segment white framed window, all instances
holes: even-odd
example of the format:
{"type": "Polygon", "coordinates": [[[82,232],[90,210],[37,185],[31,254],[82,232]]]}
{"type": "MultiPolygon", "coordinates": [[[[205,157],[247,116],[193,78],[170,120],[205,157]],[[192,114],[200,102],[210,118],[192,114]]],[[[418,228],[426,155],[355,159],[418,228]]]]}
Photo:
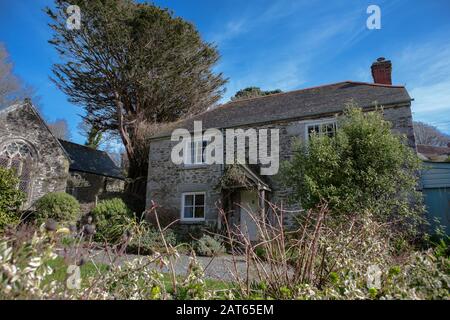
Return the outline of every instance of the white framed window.
{"type": "Polygon", "coordinates": [[[188,193],[182,193],[181,221],[205,221],[205,199],[206,195],[205,192],[190,192],[188,193]]]}
{"type": "Polygon", "coordinates": [[[327,136],[331,137],[335,136],[337,129],[337,123],[335,119],[326,119],[317,121],[314,122],[310,122],[306,123],[306,130],[305,134],[307,141],[312,136],[310,135],[316,134],[320,136],[327,136]]]}
{"type": "Polygon", "coordinates": [[[206,163],[205,150],[208,143],[208,141],[204,140],[195,140],[187,143],[185,149],[186,152],[184,153],[185,157],[184,163],[187,165],[199,165],[204,164],[206,163]]]}

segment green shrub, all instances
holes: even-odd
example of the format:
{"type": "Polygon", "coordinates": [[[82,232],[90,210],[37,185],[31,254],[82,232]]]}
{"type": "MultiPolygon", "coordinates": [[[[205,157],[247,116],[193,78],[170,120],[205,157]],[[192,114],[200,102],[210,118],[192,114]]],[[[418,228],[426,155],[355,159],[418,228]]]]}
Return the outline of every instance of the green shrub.
{"type": "MultiPolygon", "coordinates": [[[[144,223],[139,226],[139,230],[132,230],[132,239],[129,244],[127,248],[127,252],[129,253],[147,255],[154,253],[156,251],[160,252],[165,250],[164,246],[160,232],[156,229],[150,226],[146,223],[144,223]]],[[[177,243],[175,233],[169,229],[164,232],[164,237],[168,245],[175,246],[177,243]]]]}
{"type": "Polygon", "coordinates": [[[6,169],[0,167],[0,230],[7,226],[18,222],[19,218],[18,211],[24,199],[24,194],[18,190],[17,186],[19,182],[18,178],[15,176],[14,171],[6,169]]]}
{"type": "Polygon", "coordinates": [[[206,256],[210,257],[217,256],[224,253],[225,249],[219,236],[215,236],[213,237],[209,235],[205,235],[197,241],[194,246],[194,248],[197,254],[201,256],[206,256]]]}
{"type": "Polygon", "coordinates": [[[306,209],[315,208],[323,199],[327,202],[331,210],[335,213],[351,214],[357,212],[371,211],[380,218],[386,219],[392,219],[394,215],[415,218],[421,216],[422,208],[420,199],[421,195],[416,191],[420,161],[413,149],[408,146],[404,137],[391,133],[391,123],[385,120],[381,111],[369,112],[364,112],[359,108],[350,105],[345,111],[343,117],[339,118],[337,134],[333,137],[312,135],[307,143],[300,142],[292,161],[283,163],[282,174],[283,182],[292,189],[292,200],[301,203],[302,207],[306,209]]]}
{"type": "Polygon", "coordinates": [[[36,202],[36,218],[40,223],[49,219],[53,219],[58,222],[67,223],[72,223],[76,221],[79,217],[80,211],[80,206],[78,201],[72,196],[64,192],[56,192],[52,193],[49,193],[45,195],[36,202]]]}
{"type": "Polygon", "coordinates": [[[177,241],[179,243],[183,243],[190,244],[195,242],[206,234],[214,234],[219,231],[216,226],[206,225],[188,225],[188,226],[180,224],[174,224],[171,228],[173,229],[176,235],[177,241]]]}
{"type": "Polygon", "coordinates": [[[100,201],[92,211],[93,219],[96,226],[96,240],[101,241],[107,241],[110,243],[117,243],[121,238],[125,232],[133,223],[132,217],[132,213],[121,198],[114,198],[112,199],[100,201]]]}

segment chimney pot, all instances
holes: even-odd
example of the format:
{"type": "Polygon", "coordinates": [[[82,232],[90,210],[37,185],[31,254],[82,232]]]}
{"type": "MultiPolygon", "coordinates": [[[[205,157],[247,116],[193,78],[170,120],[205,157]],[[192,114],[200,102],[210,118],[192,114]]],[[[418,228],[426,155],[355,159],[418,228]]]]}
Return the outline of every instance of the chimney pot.
{"type": "Polygon", "coordinates": [[[374,82],[374,83],[381,84],[392,85],[391,72],[392,74],[392,64],[390,60],[387,60],[383,57],[379,57],[372,65],[371,67],[372,75],[374,82]]]}

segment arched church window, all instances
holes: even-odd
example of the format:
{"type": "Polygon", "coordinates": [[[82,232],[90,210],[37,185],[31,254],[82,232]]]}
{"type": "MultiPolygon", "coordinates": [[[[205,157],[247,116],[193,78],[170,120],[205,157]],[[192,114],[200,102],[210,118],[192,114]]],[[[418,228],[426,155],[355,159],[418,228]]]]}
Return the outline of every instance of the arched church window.
{"type": "Polygon", "coordinates": [[[29,196],[31,191],[32,168],[33,164],[33,155],[31,151],[29,146],[24,142],[20,141],[13,141],[9,143],[4,145],[0,150],[0,166],[10,169],[14,169],[20,181],[18,187],[18,188],[29,196]]]}

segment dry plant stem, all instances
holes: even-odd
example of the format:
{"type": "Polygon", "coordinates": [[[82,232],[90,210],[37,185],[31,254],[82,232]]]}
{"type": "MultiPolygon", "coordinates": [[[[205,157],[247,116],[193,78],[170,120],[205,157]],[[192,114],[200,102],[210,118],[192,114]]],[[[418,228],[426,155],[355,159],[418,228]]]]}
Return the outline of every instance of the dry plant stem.
{"type": "Polygon", "coordinates": [[[303,282],[311,282],[313,274],[313,267],[314,261],[317,255],[318,247],[318,241],[321,234],[322,224],[326,214],[327,210],[327,205],[325,204],[320,207],[319,215],[316,223],[312,237],[312,241],[311,241],[307,251],[309,255],[304,268],[303,277],[303,282]]]}
{"type": "Polygon", "coordinates": [[[164,233],[161,227],[158,216],[156,208],[156,204],[152,201],[152,206],[150,210],[154,212],[155,217],[158,229],[162,239],[165,248],[167,253],[168,253],[168,257],[171,274],[173,289],[175,296],[177,293],[177,285],[176,287],[177,282],[175,270],[172,260],[171,250],[169,250],[169,247],[165,238],[164,233]]]}
{"type": "Polygon", "coordinates": [[[239,286],[241,292],[245,292],[245,288],[242,285],[242,280],[240,276],[238,271],[236,258],[235,256],[235,252],[237,248],[235,244],[234,236],[230,227],[228,219],[226,214],[222,208],[219,208],[219,214],[222,219],[223,219],[228,239],[227,239],[229,243],[231,252],[232,252],[232,263],[233,269],[231,273],[232,273],[233,277],[239,286]]]}
{"type": "MultiPolygon", "coordinates": [[[[256,247],[260,246],[265,249],[265,251],[271,253],[281,248],[278,244],[281,236],[278,231],[277,226],[269,225],[266,221],[261,219],[253,213],[250,212],[248,213],[257,226],[260,236],[262,242],[260,242],[252,248],[252,259],[255,265],[259,279],[269,279],[269,285],[272,286],[274,281],[278,281],[280,279],[280,275],[277,268],[278,261],[273,257],[269,254],[267,257],[267,262],[269,262],[269,270],[265,267],[265,263],[256,255],[256,247]],[[272,244],[275,243],[275,246],[272,244]]],[[[249,264],[252,262],[248,259],[249,264]]],[[[280,220],[275,220],[278,222],[280,220]]]]}
{"type": "MultiPolygon", "coordinates": [[[[238,251],[234,247],[237,243],[245,250],[246,262],[246,275],[243,280],[235,267],[234,275],[243,296],[251,295],[252,270],[256,270],[256,278],[266,284],[270,296],[282,298],[285,287],[294,290],[297,285],[303,283],[317,284],[318,282],[322,283],[327,274],[326,270],[326,248],[321,247],[321,240],[332,232],[325,223],[329,212],[327,203],[322,203],[314,210],[307,210],[303,216],[298,229],[287,232],[284,225],[285,212],[282,206],[278,207],[269,202],[270,214],[264,217],[258,212],[247,212],[255,224],[260,238],[257,243],[250,241],[248,233],[236,226],[232,229],[227,218],[222,211],[224,223],[233,252],[238,251]],[[265,255],[263,260],[257,253],[261,248],[265,255]]],[[[234,263],[236,258],[233,255],[234,263]]]]}

